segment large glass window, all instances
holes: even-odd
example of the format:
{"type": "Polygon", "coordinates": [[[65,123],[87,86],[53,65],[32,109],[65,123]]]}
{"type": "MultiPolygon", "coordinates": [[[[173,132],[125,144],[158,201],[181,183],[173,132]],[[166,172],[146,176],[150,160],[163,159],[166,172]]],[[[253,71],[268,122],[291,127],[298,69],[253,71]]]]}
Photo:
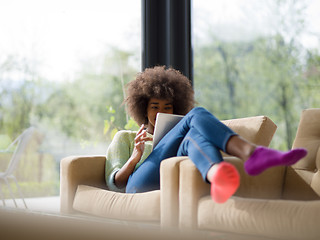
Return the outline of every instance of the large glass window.
{"type": "Polygon", "coordinates": [[[320,107],[320,32],[319,19],[320,3],[315,0],[269,0],[265,1],[247,0],[238,1],[234,0],[223,1],[197,0],[193,2],[193,12],[194,80],[197,101],[207,108],[221,119],[226,119],[259,115],[265,115],[269,117],[279,126],[272,143],[274,147],[281,149],[291,148],[300,116],[301,111],[306,108],[320,107]]]}
{"type": "MultiPolygon", "coordinates": [[[[109,141],[116,130],[125,128],[128,122],[122,103],[124,95],[123,87],[140,69],[141,62],[140,58],[141,44],[140,36],[141,20],[141,0],[121,0],[117,1],[105,0],[57,0],[53,1],[33,0],[0,0],[0,146],[0,150],[9,150],[0,154],[0,172],[4,171],[15,148],[6,149],[24,130],[32,126],[36,131],[31,140],[34,144],[26,150],[15,172],[25,197],[52,195],[59,195],[59,163],[62,158],[69,155],[92,154],[96,155],[105,154],[109,141]]],[[[10,197],[8,191],[4,189],[6,197],[10,197]]]]}

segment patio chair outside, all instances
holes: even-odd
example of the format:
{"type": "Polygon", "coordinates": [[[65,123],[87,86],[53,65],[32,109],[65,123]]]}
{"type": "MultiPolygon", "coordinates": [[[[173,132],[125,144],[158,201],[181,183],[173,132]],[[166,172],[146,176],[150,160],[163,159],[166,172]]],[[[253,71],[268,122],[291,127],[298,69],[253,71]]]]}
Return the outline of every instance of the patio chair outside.
{"type": "MultiPolygon", "coordinates": [[[[1,183],[3,180],[7,186],[12,199],[14,201],[15,207],[18,207],[14,194],[9,181],[10,179],[14,181],[17,187],[20,197],[22,200],[24,204],[25,208],[27,208],[27,206],[22,193],[20,187],[16,178],[14,175],[14,171],[15,171],[31,139],[34,132],[35,132],[35,127],[31,127],[27,129],[19,136],[12,142],[6,150],[0,150],[0,152],[8,152],[12,147],[16,146],[7,168],[4,172],[0,172],[0,179],[1,183]]],[[[4,207],[5,205],[4,195],[0,187],[0,192],[3,203],[4,207]]]]}

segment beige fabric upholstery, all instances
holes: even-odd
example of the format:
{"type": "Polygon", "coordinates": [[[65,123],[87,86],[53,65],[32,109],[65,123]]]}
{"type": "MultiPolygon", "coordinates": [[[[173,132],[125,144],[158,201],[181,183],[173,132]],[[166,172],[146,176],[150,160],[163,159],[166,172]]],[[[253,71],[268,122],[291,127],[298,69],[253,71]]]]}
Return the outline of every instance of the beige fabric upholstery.
{"type": "Polygon", "coordinates": [[[104,173],[105,171],[105,164],[106,158],[103,156],[71,156],[61,160],[61,164],[60,169],[61,173],[60,180],[60,211],[63,213],[71,213],[80,212],[98,216],[108,217],[117,219],[153,221],[160,221],[160,191],[155,191],[147,193],[131,194],[118,193],[107,190],[104,173]]]}
{"type": "Polygon", "coordinates": [[[105,170],[105,163],[106,159],[105,156],[71,156],[61,160],[60,165],[60,211],[63,213],[71,213],[75,212],[72,206],[73,206],[74,197],[78,186],[83,184],[98,187],[106,190],[105,178],[104,174],[105,170]]]}
{"type": "Polygon", "coordinates": [[[293,144],[293,148],[297,148],[302,147],[308,149],[308,155],[304,159],[293,166],[288,168],[286,174],[283,196],[284,200],[285,199],[310,200],[319,199],[320,193],[320,108],[316,109],[308,109],[303,111],[302,113],[295,140],[293,144]]]}
{"type": "Polygon", "coordinates": [[[277,128],[277,127],[270,118],[269,118],[265,116],[253,116],[255,117],[240,118],[236,119],[224,120],[222,122],[242,137],[258,145],[268,146],[270,143],[277,128]]]}
{"type": "Polygon", "coordinates": [[[200,199],[198,207],[198,228],[203,229],[216,230],[220,231],[238,233],[238,234],[264,236],[273,239],[286,239],[290,240],[295,239],[303,240],[312,239],[319,239],[320,235],[318,224],[319,224],[320,208],[320,201],[312,201],[308,202],[304,201],[282,200],[267,200],[248,198],[233,197],[224,204],[213,204],[210,195],[200,199]]]}
{"type": "Polygon", "coordinates": [[[278,167],[270,169],[258,176],[252,177],[243,172],[243,163],[233,157],[225,159],[235,164],[241,174],[241,183],[236,195],[223,204],[217,204],[211,200],[209,187],[199,180],[201,176],[190,160],[180,162],[180,212],[179,222],[181,227],[188,227],[217,231],[223,231],[241,234],[255,235],[263,237],[286,239],[320,239],[320,229],[317,224],[320,214],[320,185],[319,181],[320,145],[320,109],[308,109],[303,112],[293,147],[305,147],[308,151],[308,155],[292,167],[278,167]]]}
{"type": "Polygon", "coordinates": [[[161,225],[164,227],[178,227],[179,202],[179,165],[181,161],[188,159],[188,157],[175,157],[164,160],[161,164],[160,171],[160,189],[162,190],[161,199],[160,204],[161,202],[161,225]]]}
{"type": "Polygon", "coordinates": [[[160,217],[160,191],[153,191],[142,193],[133,194],[129,194],[114,192],[84,185],[80,185],[77,190],[73,204],[73,208],[78,211],[103,217],[126,220],[156,221],[159,221],[160,217]]]}

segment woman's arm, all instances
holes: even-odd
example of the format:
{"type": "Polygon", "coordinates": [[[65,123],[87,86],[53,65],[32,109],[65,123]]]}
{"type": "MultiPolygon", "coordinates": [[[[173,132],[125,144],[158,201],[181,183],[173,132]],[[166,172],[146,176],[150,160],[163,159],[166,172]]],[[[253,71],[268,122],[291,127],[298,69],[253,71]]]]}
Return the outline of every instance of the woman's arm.
{"type": "Polygon", "coordinates": [[[137,163],[140,161],[144,151],[145,147],[145,142],[147,141],[151,141],[152,139],[151,137],[147,137],[147,134],[145,129],[144,131],[144,126],[143,124],[137,133],[137,134],[134,140],[134,148],[132,154],[128,160],[115,175],[114,180],[115,185],[119,188],[121,188],[125,187],[129,178],[129,177],[133,172],[137,163]]]}

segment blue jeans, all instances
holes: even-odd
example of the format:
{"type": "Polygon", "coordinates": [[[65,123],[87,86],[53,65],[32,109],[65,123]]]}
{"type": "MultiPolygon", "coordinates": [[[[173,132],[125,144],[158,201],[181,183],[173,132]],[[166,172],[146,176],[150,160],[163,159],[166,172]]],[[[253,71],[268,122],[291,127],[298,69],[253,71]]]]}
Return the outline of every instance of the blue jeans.
{"type": "Polygon", "coordinates": [[[156,190],[160,189],[160,164],[162,160],[176,156],[188,156],[196,166],[205,182],[207,173],[213,164],[223,161],[220,150],[226,152],[226,146],[229,139],[236,134],[232,130],[222,123],[214,116],[204,108],[198,107],[193,109],[172,129],[164,136],[152,152],[144,162],[129,178],[126,188],[126,193],[135,193],[156,190]]]}

